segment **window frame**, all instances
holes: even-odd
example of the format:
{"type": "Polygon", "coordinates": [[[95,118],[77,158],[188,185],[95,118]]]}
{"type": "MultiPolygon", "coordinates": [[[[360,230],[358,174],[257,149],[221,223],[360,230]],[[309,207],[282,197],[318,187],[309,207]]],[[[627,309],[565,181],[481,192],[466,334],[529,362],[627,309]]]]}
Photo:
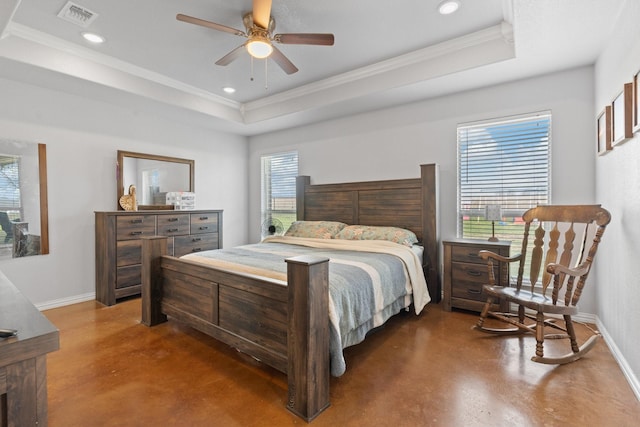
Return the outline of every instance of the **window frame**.
{"type": "Polygon", "coordinates": [[[295,177],[299,175],[299,154],[297,150],[291,150],[280,152],[267,154],[260,156],[261,174],[261,233],[263,238],[266,234],[264,228],[266,223],[272,224],[274,218],[278,219],[282,224],[282,228],[281,232],[284,233],[291,223],[296,220],[296,182],[295,177]],[[279,188],[280,193],[289,197],[281,197],[279,202],[273,195],[273,180],[267,183],[266,166],[273,167],[273,161],[278,159],[282,160],[289,156],[295,156],[295,171],[292,175],[291,171],[284,171],[286,179],[290,180],[289,183],[279,188]],[[282,209],[273,209],[278,204],[285,207],[282,209]],[[266,162],[269,162],[268,166],[266,162]]]}
{"type": "MultiPolygon", "coordinates": [[[[509,220],[515,225],[518,217],[530,207],[540,204],[551,203],[552,197],[552,116],[551,111],[540,111],[529,113],[458,124],[457,129],[457,152],[456,156],[457,170],[456,225],[458,237],[467,238],[486,239],[492,236],[493,222],[483,219],[485,205],[494,204],[503,206],[503,218],[509,220]],[[538,122],[547,122],[546,132],[540,141],[546,143],[544,162],[546,166],[546,189],[543,197],[537,197],[537,192],[533,193],[531,200],[527,202],[526,198],[516,198],[503,190],[496,198],[487,197],[487,201],[481,206],[479,202],[475,200],[478,205],[473,219],[477,224],[473,233],[465,233],[465,219],[472,210],[470,202],[468,209],[463,207],[465,197],[473,198],[473,196],[462,196],[465,189],[462,181],[465,168],[469,172],[469,164],[463,167],[463,152],[465,148],[461,139],[461,132],[468,131],[464,143],[467,147],[475,143],[479,146],[482,142],[480,137],[469,139],[468,130],[480,131],[493,128],[494,132],[499,128],[511,129],[504,138],[486,140],[494,142],[498,145],[508,143],[507,149],[495,150],[492,157],[487,156],[484,160],[479,156],[475,159],[479,163],[483,162],[496,161],[501,165],[505,164],[504,156],[510,155],[517,156],[518,160],[528,160],[521,154],[517,154],[518,149],[511,139],[515,140],[515,135],[520,136],[515,130],[519,124],[531,124],[538,122]],[[513,201],[517,201],[517,207],[513,206],[513,201]],[[507,155],[503,153],[509,151],[507,155]]],[[[509,221],[498,221],[498,227],[495,234],[503,240],[512,240],[512,250],[520,251],[519,240],[523,234],[514,227],[508,229],[509,221]]],[[[531,163],[535,164],[536,147],[527,147],[526,152],[533,157],[531,163]]],[[[526,135],[532,142],[536,141],[536,132],[532,129],[526,135]]],[[[533,175],[543,168],[539,166],[530,166],[530,171],[533,175]]],[[[535,180],[529,176],[523,183],[531,185],[535,180]]],[[[478,185],[479,190],[491,188],[489,183],[484,186],[478,185]]],[[[505,181],[505,171],[497,175],[505,181]]],[[[486,131],[487,135],[494,136],[491,132],[486,131]]],[[[468,179],[469,173],[464,178],[468,179]]],[[[543,164],[541,160],[537,163],[543,164]]],[[[471,219],[467,225],[468,229],[471,219]]],[[[492,180],[490,176],[488,181],[492,180]]]]}

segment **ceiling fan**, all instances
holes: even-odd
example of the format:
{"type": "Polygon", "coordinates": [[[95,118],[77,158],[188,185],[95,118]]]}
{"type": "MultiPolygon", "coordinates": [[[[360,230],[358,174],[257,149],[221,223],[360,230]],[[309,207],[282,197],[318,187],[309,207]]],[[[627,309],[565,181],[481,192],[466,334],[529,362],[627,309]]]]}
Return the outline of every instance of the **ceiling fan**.
{"type": "Polygon", "coordinates": [[[253,11],[244,15],[243,20],[246,32],[223,25],[205,20],[181,14],[176,15],[177,20],[202,26],[229,33],[247,38],[247,41],[218,60],[217,65],[226,66],[239,57],[245,48],[252,57],[260,59],[270,57],[288,74],[293,74],[299,70],[274,44],[325,45],[330,46],[334,44],[334,35],[317,33],[297,33],[273,34],[275,27],[275,21],[271,14],[272,0],[253,0],[253,11]]]}

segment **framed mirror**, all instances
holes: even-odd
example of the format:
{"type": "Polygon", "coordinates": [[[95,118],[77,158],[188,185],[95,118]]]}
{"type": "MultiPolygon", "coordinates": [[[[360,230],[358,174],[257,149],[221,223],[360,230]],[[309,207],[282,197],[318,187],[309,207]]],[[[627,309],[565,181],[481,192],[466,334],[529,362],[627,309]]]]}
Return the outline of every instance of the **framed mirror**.
{"type": "Polygon", "coordinates": [[[32,142],[19,141],[0,138],[0,259],[6,259],[45,254],[49,254],[47,176],[46,155],[46,145],[32,142]]]}
{"type": "MultiPolygon", "coordinates": [[[[138,209],[168,209],[171,205],[166,204],[166,192],[194,192],[194,171],[195,165],[193,160],[139,153],[117,150],[117,164],[118,168],[117,175],[117,198],[119,202],[122,196],[129,193],[129,187],[135,184],[138,209]]],[[[118,210],[123,209],[118,202],[118,210]]]]}

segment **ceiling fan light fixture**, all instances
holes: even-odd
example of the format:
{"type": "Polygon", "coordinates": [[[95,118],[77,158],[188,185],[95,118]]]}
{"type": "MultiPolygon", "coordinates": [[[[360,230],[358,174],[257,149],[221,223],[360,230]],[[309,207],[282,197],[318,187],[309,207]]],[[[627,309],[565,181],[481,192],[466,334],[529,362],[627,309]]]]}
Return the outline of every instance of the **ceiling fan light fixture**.
{"type": "Polygon", "coordinates": [[[247,50],[250,55],[255,58],[260,59],[266,58],[270,56],[273,52],[273,48],[271,44],[267,39],[259,38],[255,38],[247,43],[247,50]]]}
{"type": "Polygon", "coordinates": [[[460,2],[456,0],[445,0],[439,4],[438,9],[439,13],[443,15],[447,15],[451,14],[455,12],[459,9],[460,5],[460,2]]]}

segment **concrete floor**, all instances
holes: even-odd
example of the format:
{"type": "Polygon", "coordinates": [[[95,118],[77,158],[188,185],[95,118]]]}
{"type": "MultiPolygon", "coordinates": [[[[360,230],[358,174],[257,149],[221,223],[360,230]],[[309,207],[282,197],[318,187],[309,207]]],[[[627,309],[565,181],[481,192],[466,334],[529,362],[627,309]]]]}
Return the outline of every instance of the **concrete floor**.
{"type": "MultiPolygon", "coordinates": [[[[403,313],[390,320],[385,327],[369,336],[365,342],[345,350],[347,372],[331,381],[331,406],[310,423],[316,426],[637,426],[640,419],[640,405],[603,339],[581,360],[565,366],[540,365],[530,360],[535,350],[534,337],[492,337],[470,329],[477,319],[476,314],[462,311],[444,312],[441,305],[431,305],[419,316],[403,313]]],[[[49,427],[93,426],[286,426],[307,424],[286,409],[287,385],[284,375],[196,331],[172,321],[150,328],[140,325],[140,300],[135,298],[108,308],[92,301],[46,311],[45,315],[60,329],[61,349],[48,355],[49,427]]],[[[568,352],[568,342],[556,339],[548,354],[568,352]]],[[[578,333],[586,331],[585,326],[577,325],[578,333]]]]}

